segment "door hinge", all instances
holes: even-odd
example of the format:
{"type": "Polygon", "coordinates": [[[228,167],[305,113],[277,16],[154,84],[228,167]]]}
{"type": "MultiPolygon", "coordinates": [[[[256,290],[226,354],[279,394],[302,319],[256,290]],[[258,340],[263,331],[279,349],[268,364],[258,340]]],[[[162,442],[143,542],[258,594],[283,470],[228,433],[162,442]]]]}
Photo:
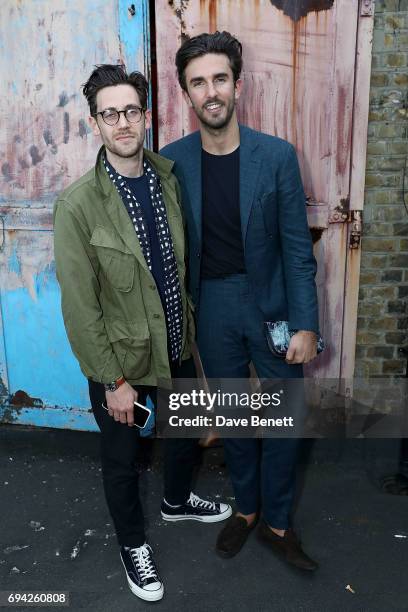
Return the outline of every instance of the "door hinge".
{"type": "Polygon", "coordinates": [[[372,16],[374,15],[375,5],[375,0],[361,0],[360,11],[360,16],[372,16]]]}
{"type": "Polygon", "coordinates": [[[348,220],[351,224],[349,243],[349,249],[356,249],[360,248],[361,243],[362,227],[362,210],[353,210],[349,212],[350,217],[348,220]]]}
{"type": "Polygon", "coordinates": [[[349,236],[349,248],[354,249],[359,249],[361,241],[363,210],[348,210],[337,209],[329,216],[329,223],[332,224],[351,224],[349,236]]]}

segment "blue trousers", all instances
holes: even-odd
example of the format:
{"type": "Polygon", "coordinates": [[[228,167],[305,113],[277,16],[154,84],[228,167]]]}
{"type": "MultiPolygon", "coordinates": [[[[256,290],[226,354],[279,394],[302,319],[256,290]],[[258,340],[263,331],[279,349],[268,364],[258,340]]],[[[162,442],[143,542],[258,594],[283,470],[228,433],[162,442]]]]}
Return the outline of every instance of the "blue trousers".
{"type": "MultiPolygon", "coordinates": [[[[201,280],[200,301],[197,312],[197,342],[206,378],[232,378],[247,379],[250,374],[249,366],[252,361],[259,378],[303,378],[302,365],[289,365],[285,361],[273,356],[268,347],[263,328],[265,317],[256,305],[246,274],[237,274],[221,279],[201,280]]],[[[276,529],[287,529],[290,525],[290,515],[294,497],[295,475],[299,438],[234,439],[224,438],[225,457],[233,487],[238,511],[246,515],[260,511],[268,524],[276,529]]]]}

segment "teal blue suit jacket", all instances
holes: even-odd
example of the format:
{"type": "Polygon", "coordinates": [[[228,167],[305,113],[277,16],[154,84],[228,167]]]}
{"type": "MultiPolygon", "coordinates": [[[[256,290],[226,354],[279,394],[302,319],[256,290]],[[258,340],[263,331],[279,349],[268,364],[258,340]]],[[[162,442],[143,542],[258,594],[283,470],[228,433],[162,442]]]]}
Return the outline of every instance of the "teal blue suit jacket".
{"type": "MultiPolygon", "coordinates": [[[[313,253],[311,236],[308,226],[306,212],[306,203],[295,148],[284,140],[240,126],[240,207],[242,236],[247,274],[253,293],[266,321],[287,320],[291,329],[313,330],[317,333],[319,329],[317,295],[315,283],[316,263],[313,253]]],[[[198,131],[162,148],[161,154],[175,162],[173,170],[180,183],[182,194],[182,202],[187,225],[189,249],[189,288],[195,303],[199,304],[200,282],[200,268],[202,248],[202,220],[201,137],[198,131]]]]}

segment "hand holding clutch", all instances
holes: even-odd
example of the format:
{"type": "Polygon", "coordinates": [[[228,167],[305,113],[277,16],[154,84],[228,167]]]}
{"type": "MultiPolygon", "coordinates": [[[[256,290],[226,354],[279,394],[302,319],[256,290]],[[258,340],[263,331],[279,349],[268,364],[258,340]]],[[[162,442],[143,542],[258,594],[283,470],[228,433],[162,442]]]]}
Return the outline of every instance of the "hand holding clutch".
{"type": "MultiPolygon", "coordinates": [[[[287,321],[277,321],[275,322],[265,322],[265,329],[269,348],[274,355],[283,359],[285,359],[291,338],[295,334],[300,330],[289,330],[288,323],[287,321]]],[[[324,350],[325,345],[320,333],[317,337],[317,352],[318,354],[324,350]]]]}

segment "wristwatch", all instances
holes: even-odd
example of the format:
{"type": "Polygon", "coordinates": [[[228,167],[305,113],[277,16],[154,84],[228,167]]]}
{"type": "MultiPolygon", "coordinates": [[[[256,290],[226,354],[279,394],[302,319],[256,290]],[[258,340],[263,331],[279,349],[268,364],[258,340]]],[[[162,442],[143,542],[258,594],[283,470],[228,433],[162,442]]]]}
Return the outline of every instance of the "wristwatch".
{"type": "Polygon", "coordinates": [[[104,384],[105,391],[115,392],[120,386],[126,382],[124,377],[122,375],[121,377],[109,383],[104,384]]]}

